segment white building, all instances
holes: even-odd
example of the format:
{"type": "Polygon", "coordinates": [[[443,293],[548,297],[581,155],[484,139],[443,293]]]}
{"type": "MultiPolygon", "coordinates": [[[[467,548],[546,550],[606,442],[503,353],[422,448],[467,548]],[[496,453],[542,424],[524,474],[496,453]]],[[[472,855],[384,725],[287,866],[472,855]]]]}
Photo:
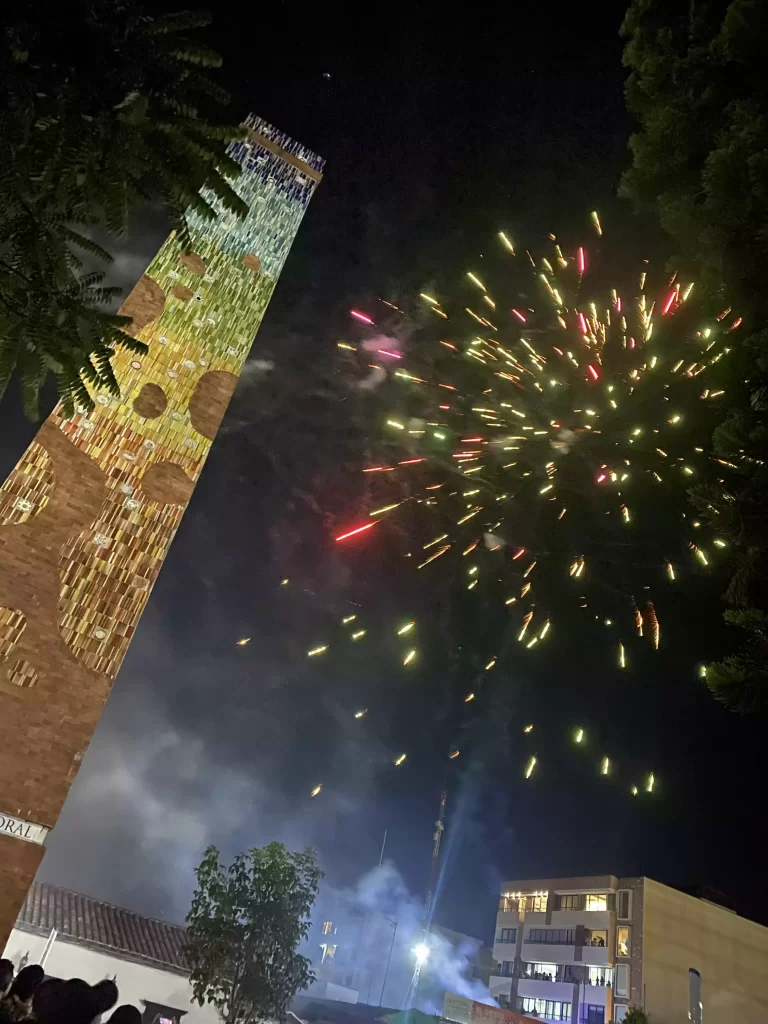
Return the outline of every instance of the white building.
{"type": "Polygon", "coordinates": [[[44,963],[46,975],[68,979],[76,976],[91,984],[112,977],[119,988],[119,1003],[133,1003],[143,1014],[143,1024],[183,1024],[206,1024],[219,1024],[219,1016],[212,1007],[192,1004],[192,992],[180,951],[185,939],[185,928],[159,920],[140,916],[129,911],[47,883],[35,883],[29,893],[2,956],[12,959],[18,969],[21,963],[39,964],[47,943],[56,932],[44,963]]]}
{"type": "Polygon", "coordinates": [[[642,1005],[655,1024],[689,1024],[689,1007],[702,1008],[705,1024],[764,1024],[768,1019],[768,929],[712,902],[690,896],[647,878],[602,876],[505,882],[501,891],[494,948],[495,969],[490,981],[491,994],[505,1007],[548,1021],[576,1024],[606,1024],[623,1021],[628,1005],[642,1005]]]}

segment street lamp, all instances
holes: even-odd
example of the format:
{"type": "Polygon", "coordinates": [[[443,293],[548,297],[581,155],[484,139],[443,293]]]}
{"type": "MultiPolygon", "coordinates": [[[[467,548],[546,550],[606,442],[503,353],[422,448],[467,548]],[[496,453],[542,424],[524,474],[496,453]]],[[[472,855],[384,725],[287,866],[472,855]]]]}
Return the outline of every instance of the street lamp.
{"type": "Polygon", "coordinates": [[[429,947],[426,943],[422,942],[412,948],[412,952],[419,966],[423,965],[429,957],[430,953],[429,947]]]}
{"type": "Polygon", "coordinates": [[[391,943],[387,962],[378,1005],[383,1006],[383,1002],[384,992],[390,966],[398,925],[398,921],[392,919],[387,917],[389,923],[394,926],[393,930],[391,943]]]}

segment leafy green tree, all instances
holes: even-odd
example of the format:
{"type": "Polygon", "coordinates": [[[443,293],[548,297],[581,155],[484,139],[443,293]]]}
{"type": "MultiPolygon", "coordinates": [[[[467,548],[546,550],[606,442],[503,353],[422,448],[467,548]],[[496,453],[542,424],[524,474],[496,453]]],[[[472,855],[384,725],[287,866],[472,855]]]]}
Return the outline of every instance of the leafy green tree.
{"type": "Polygon", "coordinates": [[[749,638],[747,643],[738,654],[726,657],[723,661],[707,667],[706,682],[713,695],[731,710],[741,713],[750,713],[768,709],[768,614],[756,609],[726,610],[725,616],[726,621],[746,631],[749,638]]]}
{"type": "Polygon", "coordinates": [[[763,56],[768,38],[768,7],[756,0],[632,0],[621,30],[627,40],[623,61],[630,71],[625,96],[641,128],[630,140],[632,160],[619,189],[640,209],[652,211],[675,243],[678,263],[696,276],[714,312],[733,305],[754,332],[731,357],[734,367],[726,392],[732,407],[713,435],[713,446],[723,472],[718,480],[691,490],[692,501],[731,546],[733,570],[724,599],[734,607],[725,620],[746,630],[749,639],[740,652],[708,668],[706,678],[712,693],[732,710],[744,713],[768,708],[765,665],[768,592],[768,292],[764,284],[768,267],[768,94],[763,56]]]}
{"type": "Polygon", "coordinates": [[[76,0],[52,6],[41,18],[25,7],[10,22],[0,45],[0,84],[4,99],[0,114],[0,396],[14,371],[20,372],[27,414],[35,416],[41,383],[52,373],[65,403],[92,407],[88,385],[118,390],[110,364],[114,344],[141,348],[128,334],[128,321],[105,310],[115,290],[102,288],[102,278],[84,266],[84,257],[109,262],[110,254],[89,237],[96,228],[120,237],[126,230],[131,212],[152,194],[162,198],[183,246],[190,242],[185,209],[208,219],[215,218],[218,204],[240,215],[247,208],[230,183],[241,168],[227,153],[227,143],[243,134],[239,127],[213,123],[208,114],[213,104],[227,102],[226,94],[205,72],[221,63],[218,55],[183,34],[210,23],[208,14],[187,12],[150,18],[134,0],[76,0]]]}
{"type": "Polygon", "coordinates": [[[645,1011],[645,1010],[638,1006],[630,1006],[624,1018],[625,1024],[651,1024],[651,1018],[645,1011]]]}
{"type": "Polygon", "coordinates": [[[299,853],[288,852],[282,844],[275,842],[236,857],[230,867],[222,867],[216,847],[209,847],[196,873],[198,884],[187,919],[188,938],[184,954],[190,966],[194,997],[200,1006],[212,1002],[225,1024],[241,1024],[273,1018],[281,1019],[297,991],[307,987],[313,979],[309,960],[297,951],[298,944],[308,936],[310,912],[316,898],[321,875],[312,849],[299,853]]]}
{"type": "Polygon", "coordinates": [[[756,0],[632,0],[621,30],[627,41],[622,59],[629,72],[626,88],[627,106],[640,123],[640,130],[629,139],[633,162],[622,178],[620,191],[639,208],[652,211],[676,244],[680,261],[699,275],[699,283],[714,300],[740,306],[762,323],[768,310],[768,295],[764,287],[768,265],[768,96],[764,70],[764,55],[768,34],[768,7],[756,0]]]}

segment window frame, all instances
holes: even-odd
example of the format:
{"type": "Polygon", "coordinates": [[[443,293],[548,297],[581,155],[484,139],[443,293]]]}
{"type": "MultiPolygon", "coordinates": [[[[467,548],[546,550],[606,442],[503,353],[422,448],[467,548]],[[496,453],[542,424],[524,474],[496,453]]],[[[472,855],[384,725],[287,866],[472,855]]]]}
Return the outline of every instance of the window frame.
{"type": "Polygon", "coordinates": [[[616,898],[616,904],[617,920],[626,921],[631,921],[632,917],[632,900],[633,894],[631,889],[622,889],[617,891],[616,898]],[[622,896],[626,896],[627,904],[627,911],[626,915],[621,913],[621,908],[622,896]]]}
{"type": "Polygon", "coordinates": [[[559,896],[559,909],[568,912],[583,910],[585,901],[584,894],[578,894],[566,893],[559,896]],[[564,900],[572,904],[563,906],[564,900]]]}
{"type": "Polygon", "coordinates": [[[613,991],[615,995],[624,998],[629,998],[631,982],[631,969],[630,964],[625,963],[615,964],[613,980],[613,991]],[[619,983],[620,971],[626,978],[626,983],[624,992],[619,990],[619,983]]]}
{"type": "Polygon", "coordinates": [[[517,939],[517,928],[508,928],[500,928],[500,934],[499,943],[508,944],[515,944],[517,939]],[[505,938],[505,934],[513,936],[505,938]]]}
{"type": "Polygon", "coordinates": [[[610,987],[613,988],[614,980],[614,967],[609,965],[608,966],[600,965],[587,965],[587,984],[591,987],[605,987],[610,984],[610,987]],[[602,981],[592,980],[592,972],[594,972],[597,979],[598,972],[602,972],[602,981]]]}
{"type": "Polygon", "coordinates": [[[632,930],[630,925],[617,925],[616,934],[616,957],[628,958],[631,956],[632,944],[632,930]],[[626,932],[626,946],[627,952],[623,954],[620,950],[621,946],[620,945],[621,942],[620,937],[622,932],[626,932]]]}
{"type": "Polygon", "coordinates": [[[560,1000],[552,1000],[540,997],[531,997],[527,996],[521,998],[523,1013],[533,1013],[549,1018],[547,1019],[565,1022],[570,1022],[572,1013],[572,1003],[560,1000]],[[543,1004],[543,1009],[539,1008],[536,1004],[543,1004]],[[532,1004],[526,1008],[526,1002],[532,1004]]]}
{"type": "Polygon", "coordinates": [[[558,945],[575,945],[575,929],[536,928],[532,928],[528,930],[528,935],[524,937],[524,941],[535,944],[558,945]],[[564,940],[558,937],[561,935],[565,935],[564,940]],[[532,936],[546,936],[542,938],[532,936]],[[551,938],[555,935],[559,938],[551,938]]]}
{"type": "Polygon", "coordinates": [[[525,977],[532,979],[536,973],[552,975],[551,981],[556,981],[559,964],[553,963],[545,963],[538,961],[526,962],[526,968],[525,977]]]}
{"type": "Polygon", "coordinates": [[[584,905],[584,910],[590,912],[603,912],[608,910],[608,893],[589,893],[585,894],[584,905]],[[589,900],[601,900],[603,905],[598,907],[589,907],[589,900]]]}
{"type": "Polygon", "coordinates": [[[605,1024],[605,1016],[606,1006],[603,1004],[594,1004],[584,1003],[580,1008],[580,1016],[585,1023],[586,1024],[593,1024],[590,1020],[590,1011],[594,1011],[594,1015],[602,1013],[602,1018],[603,1024],[605,1024]],[[582,1011],[586,1011],[586,1015],[582,1017],[582,1011]]]}

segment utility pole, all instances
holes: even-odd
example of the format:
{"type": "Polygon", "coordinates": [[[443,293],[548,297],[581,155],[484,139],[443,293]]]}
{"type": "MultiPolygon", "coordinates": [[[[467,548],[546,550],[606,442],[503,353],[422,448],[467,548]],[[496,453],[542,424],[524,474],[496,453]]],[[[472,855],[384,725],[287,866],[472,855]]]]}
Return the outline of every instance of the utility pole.
{"type": "Polygon", "coordinates": [[[429,884],[425,899],[424,918],[422,928],[422,938],[419,944],[413,950],[416,960],[413,974],[402,1005],[403,1010],[409,1008],[417,992],[422,967],[429,957],[429,948],[428,939],[430,922],[434,901],[438,875],[440,847],[443,833],[445,829],[445,812],[447,800],[447,790],[443,790],[441,796],[439,814],[438,818],[435,822],[435,830],[433,834],[433,845],[429,884]]]}
{"type": "Polygon", "coordinates": [[[425,900],[424,931],[428,930],[433,905],[438,874],[440,845],[445,827],[445,814],[447,799],[447,789],[441,793],[439,816],[435,823],[435,830],[433,836],[433,846],[429,885],[425,900]]]}

